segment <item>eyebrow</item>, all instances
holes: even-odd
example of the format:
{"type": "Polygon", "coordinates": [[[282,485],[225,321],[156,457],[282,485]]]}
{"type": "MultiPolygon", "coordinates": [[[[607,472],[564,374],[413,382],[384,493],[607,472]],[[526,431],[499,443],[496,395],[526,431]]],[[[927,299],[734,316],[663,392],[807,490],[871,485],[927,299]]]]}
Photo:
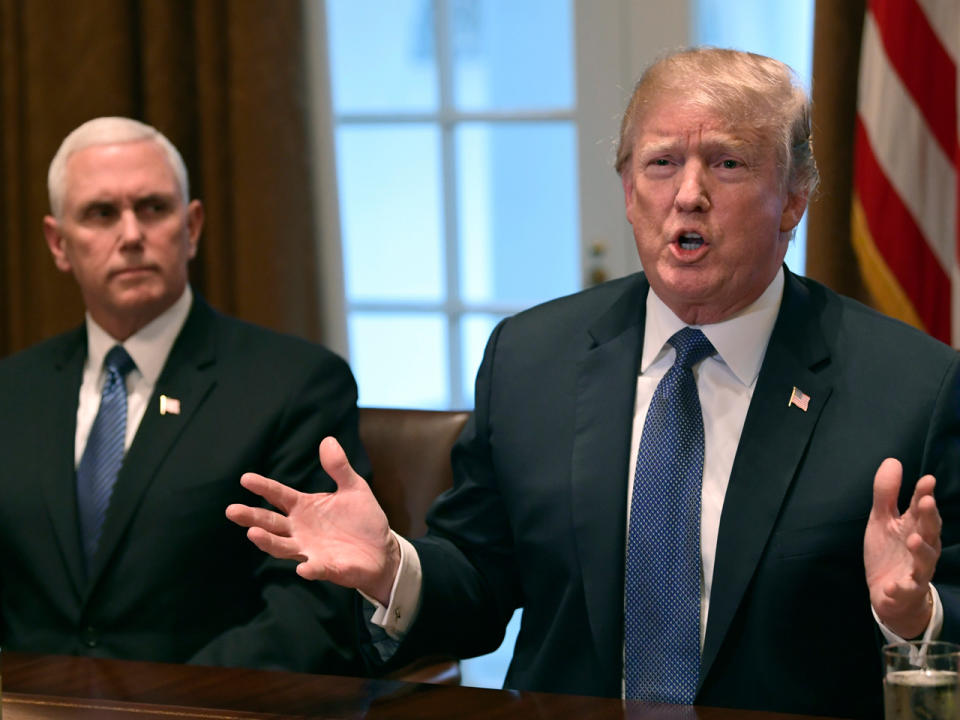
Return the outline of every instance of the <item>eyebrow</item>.
{"type": "MultiPolygon", "coordinates": [[[[177,193],[157,192],[151,192],[144,195],[134,197],[132,203],[134,207],[147,203],[160,201],[167,203],[175,203],[177,198],[177,193]]],[[[105,206],[115,207],[121,204],[121,200],[115,196],[109,195],[92,198],[77,206],[78,209],[81,213],[93,208],[105,206]]]]}
{"type": "Polygon", "coordinates": [[[117,204],[115,200],[110,198],[97,198],[86,201],[76,207],[77,215],[82,215],[93,209],[104,207],[115,207],[117,204]]]}
{"type": "Polygon", "coordinates": [[[177,198],[176,194],[161,192],[154,192],[146,195],[134,198],[134,202],[133,203],[135,207],[146,203],[156,202],[159,201],[170,205],[175,204],[177,198]]]}
{"type": "MultiPolygon", "coordinates": [[[[746,160],[749,164],[753,164],[762,150],[756,143],[742,138],[730,135],[724,135],[720,137],[710,137],[700,142],[697,152],[701,154],[734,153],[746,160]]],[[[661,140],[655,139],[637,148],[635,156],[639,159],[650,158],[665,154],[669,154],[677,152],[685,152],[686,143],[680,138],[665,138],[661,140]]]]}

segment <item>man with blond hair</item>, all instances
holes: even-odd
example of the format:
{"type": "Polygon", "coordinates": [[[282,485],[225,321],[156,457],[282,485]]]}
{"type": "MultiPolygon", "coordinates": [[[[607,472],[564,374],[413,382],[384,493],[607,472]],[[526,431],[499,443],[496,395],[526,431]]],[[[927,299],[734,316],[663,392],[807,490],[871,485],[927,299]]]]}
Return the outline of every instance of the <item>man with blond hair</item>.
{"type": "Polygon", "coordinates": [[[324,348],[219,315],[190,289],[187,270],[202,231],[203,207],[190,198],[186,168],[176,148],[156,129],[131,119],[105,117],[82,124],[65,139],[48,170],[51,214],[43,219],[43,232],[57,268],[75,277],[87,311],[83,326],[0,361],[0,450],[5,474],[0,491],[0,644],[8,650],[348,673],[357,666],[353,635],[340,619],[352,597],[341,588],[302,581],[289,562],[264,559],[222,515],[223,504],[251,498],[235,482],[242,472],[256,470],[306,492],[331,488],[330,479],[317,469],[314,445],[333,433],[364,473],[367,463],[357,436],[356,388],[347,364],[324,348]]]}
{"type": "Polygon", "coordinates": [[[502,322],[492,333],[477,379],[476,409],[453,453],[454,487],[432,507],[427,537],[410,542],[391,533],[384,516],[333,440],[321,443],[321,460],[340,488],[331,496],[305,495],[253,474],[242,481],[282,511],[235,506],[227,512],[265,552],[301,561],[299,574],[358,588],[372,603],[371,658],[393,664],[427,652],[472,656],[495,648],[515,607],[524,610],[506,687],[859,718],[881,716],[881,642],[900,637],[958,638],[959,365],[957,353],[928,337],[790,272],[782,260],[816,183],[808,99],[788,67],[768,57],[708,48],[672,53],[654,64],[639,81],[624,117],[616,166],[644,272],[539,306],[502,322]]]}

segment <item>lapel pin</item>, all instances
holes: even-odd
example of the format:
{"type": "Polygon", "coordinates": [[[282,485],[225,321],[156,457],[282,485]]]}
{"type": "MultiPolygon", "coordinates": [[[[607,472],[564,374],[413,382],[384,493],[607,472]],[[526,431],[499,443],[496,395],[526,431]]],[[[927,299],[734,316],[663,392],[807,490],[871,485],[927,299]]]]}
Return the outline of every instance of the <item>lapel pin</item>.
{"type": "Polygon", "coordinates": [[[160,395],[160,414],[163,415],[169,414],[174,415],[179,415],[181,410],[180,400],[164,395],[160,395]]]}
{"type": "Polygon", "coordinates": [[[811,397],[795,386],[794,385],[788,404],[788,407],[793,406],[800,408],[802,411],[807,412],[811,397]]]}

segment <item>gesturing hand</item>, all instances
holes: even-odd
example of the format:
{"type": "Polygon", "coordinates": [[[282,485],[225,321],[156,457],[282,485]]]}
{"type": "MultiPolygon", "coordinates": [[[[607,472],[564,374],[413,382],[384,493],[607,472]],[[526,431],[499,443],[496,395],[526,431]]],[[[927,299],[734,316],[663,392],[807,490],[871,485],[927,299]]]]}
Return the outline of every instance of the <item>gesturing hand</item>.
{"type": "Polygon", "coordinates": [[[354,472],[338,442],[329,436],[320,443],[319,453],[322,466],[339,487],[334,493],[304,493],[265,477],[252,473],[243,474],[240,481],[244,487],[262,497],[281,512],[234,503],[226,508],[226,515],[232,521],[248,529],[247,536],[259,548],[273,557],[298,560],[297,573],[307,579],[326,580],[362,591],[386,605],[399,564],[399,546],[389,529],[388,521],[366,482],[354,472]]]}
{"type": "Polygon", "coordinates": [[[881,463],[874,480],[874,499],[864,538],[864,562],[871,603],[882,622],[901,637],[910,638],[920,635],[925,629],[931,617],[931,604],[929,598],[929,585],[941,552],[941,520],[934,497],[935,478],[930,475],[923,476],[917,483],[908,508],[902,515],[898,511],[897,500],[902,478],[902,467],[898,460],[888,458],[881,463]]]}

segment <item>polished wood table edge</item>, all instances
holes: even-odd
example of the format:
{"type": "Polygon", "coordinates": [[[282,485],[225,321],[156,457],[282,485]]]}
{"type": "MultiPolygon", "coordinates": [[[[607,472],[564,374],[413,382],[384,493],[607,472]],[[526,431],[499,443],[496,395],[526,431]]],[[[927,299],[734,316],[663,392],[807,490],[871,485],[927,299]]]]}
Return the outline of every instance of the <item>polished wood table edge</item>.
{"type": "Polygon", "coordinates": [[[191,720],[278,720],[291,716],[232,710],[222,710],[138,703],[103,699],[63,698],[4,692],[2,701],[5,720],[75,718],[79,715],[103,718],[123,718],[135,716],[140,720],[152,718],[191,720]]]}
{"type": "Polygon", "coordinates": [[[187,720],[265,719],[292,718],[424,720],[455,718],[538,718],[551,719],[742,720],[814,720],[809,716],[694,706],[656,705],[608,698],[412,683],[390,680],[237,668],[225,668],[51,655],[38,655],[5,651],[1,654],[4,720],[55,720],[86,717],[148,720],[177,717],[187,720]]]}

